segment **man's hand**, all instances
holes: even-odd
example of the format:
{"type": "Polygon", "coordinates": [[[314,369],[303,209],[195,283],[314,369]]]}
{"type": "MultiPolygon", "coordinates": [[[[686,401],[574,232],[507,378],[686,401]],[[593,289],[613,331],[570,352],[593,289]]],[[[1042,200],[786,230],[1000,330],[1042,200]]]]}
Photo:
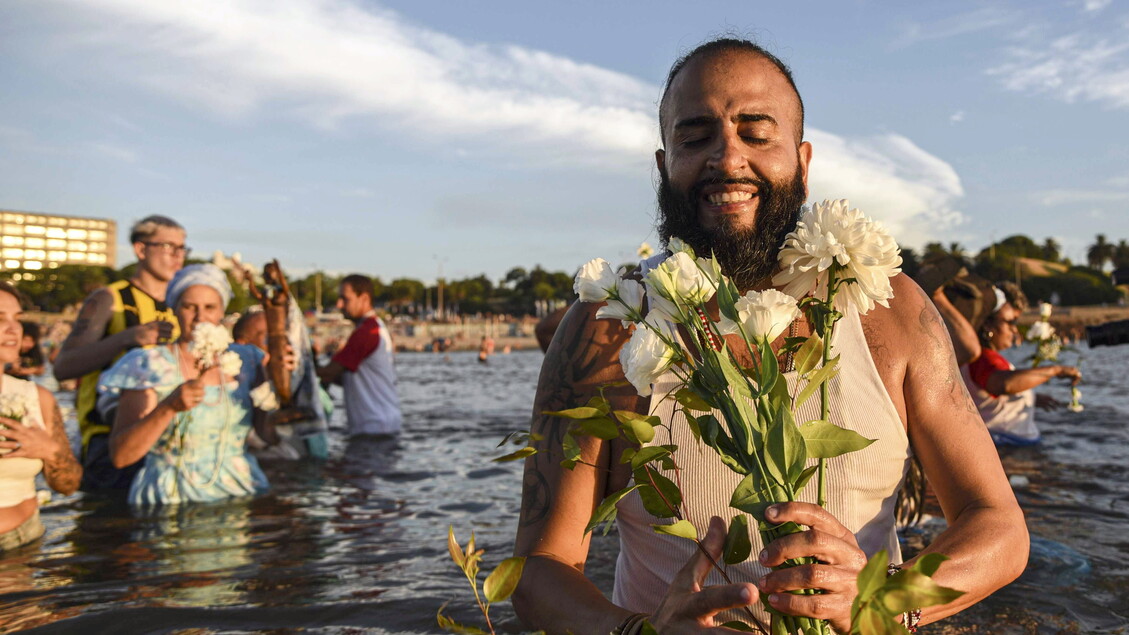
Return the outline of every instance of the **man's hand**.
{"type": "Polygon", "coordinates": [[[766,510],[766,519],[778,524],[790,521],[810,527],[810,530],[782,537],[769,544],[760,555],[760,563],[769,567],[779,566],[787,560],[806,557],[815,558],[819,562],[771,572],[758,582],[760,592],[770,594],[767,601],[772,607],[789,614],[829,620],[833,628],[844,633],[849,631],[851,605],[857,594],[857,575],[867,562],[866,554],[859,548],[854,535],[826,510],[811,503],[794,502],[774,505],[766,510]],[[787,592],[800,589],[819,589],[824,593],[809,595],[795,595],[787,592]]]}
{"type": "Polygon", "coordinates": [[[136,347],[144,347],[168,342],[171,339],[173,331],[173,324],[166,321],[156,321],[129,328],[130,335],[136,347]]]}
{"type": "Polygon", "coordinates": [[[710,556],[715,562],[721,558],[727,528],[721,518],[713,517],[702,543],[710,557],[708,557],[699,550],[676,575],[656,612],[649,620],[659,633],[696,633],[705,632],[728,633],[735,631],[718,627],[713,617],[720,611],[750,605],[758,600],[758,589],[751,584],[729,584],[710,587],[703,589],[701,585],[712,567],[710,556]]]}
{"type": "Polygon", "coordinates": [[[193,408],[203,401],[205,390],[202,378],[197,378],[188,381],[177,387],[165,400],[168,406],[177,412],[181,412],[189,410],[193,408]]]}

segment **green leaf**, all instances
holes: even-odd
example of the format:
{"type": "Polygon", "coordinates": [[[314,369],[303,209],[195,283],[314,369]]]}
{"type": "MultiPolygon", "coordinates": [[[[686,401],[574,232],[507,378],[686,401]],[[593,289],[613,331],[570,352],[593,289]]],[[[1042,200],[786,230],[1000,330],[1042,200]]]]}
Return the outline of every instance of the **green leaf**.
{"type": "Polygon", "coordinates": [[[817,464],[812,466],[808,467],[801,472],[796,479],[793,486],[797,497],[800,494],[813,475],[817,474],[818,468],[817,464]]]}
{"type": "Polygon", "coordinates": [[[724,279],[719,285],[716,293],[720,314],[736,322],[739,321],[739,315],[735,307],[735,303],[740,295],[734,284],[729,279],[724,279]]]}
{"type": "Polygon", "coordinates": [[[964,592],[941,586],[931,578],[911,569],[902,571],[890,577],[882,593],[882,605],[888,610],[894,613],[902,613],[913,609],[948,603],[963,595],[964,592]]]}
{"type": "Polygon", "coordinates": [[[594,407],[577,407],[559,411],[543,411],[541,415],[561,417],[576,420],[583,420],[601,416],[605,413],[594,407]]]}
{"type": "Polygon", "coordinates": [[[686,420],[691,432],[696,440],[700,443],[702,440],[702,435],[699,424],[696,418],[690,414],[689,410],[684,408],[682,412],[686,420]]]}
{"type": "Polygon", "coordinates": [[[513,594],[521,577],[526,557],[511,557],[502,561],[484,581],[482,589],[487,600],[492,603],[506,600],[513,594]]]}
{"type": "Polygon", "coordinates": [[[875,441],[868,439],[854,431],[840,427],[823,420],[816,420],[805,424],[797,429],[804,439],[809,457],[826,459],[840,456],[847,453],[864,449],[875,441]]]}
{"type": "Polygon", "coordinates": [[[537,449],[531,446],[527,446],[509,454],[492,459],[493,462],[509,462],[523,459],[537,453],[537,449]]]}
{"type": "Polygon", "coordinates": [[[623,425],[624,434],[634,443],[643,444],[650,442],[654,437],[654,427],[661,424],[661,419],[656,416],[645,416],[629,410],[618,410],[613,414],[623,425]]]}
{"type": "Polygon", "coordinates": [[[619,464],[626,464],[630,462],[635,455],[639,449],[633,447],[625,448],[619,460],[619,464]]]}
{"type": "Polygon", "coordinates": [[[943,562],[950,558],[942,553],[929,553],[922,556],[916,560],[911,569],[919,572],[927,576],[932,577],[943,562]]]}
{"type": "Polygon", "coordinates": [[[771,393],[777,382],[780,378],[779,369],[779,364],[773,351],[770,344],[766,342],[762,342],[759,346],[761,358],[759,388],[760,394],[771,393]]]}
{"type": "Polygon", "coordinates": [[[681,492],[675,484],[652,467],[648,465],[634,471],[635,482],[642,485],[639,492],[644,508],[653,515],[659,518],[666,518],[674,516],[682,501],[681,492]]]}
{"type": "Polygon", "coordinates": [[[486,635],[485,631],[474,627],[465,626],[458,623],[441,613],[446,607],[446,603],[437,610],[436,618],[438,626],[447,631],[464,635],[486,635]]]}
{"type": "Polygon", "coordinates": [[[863,568],[859,573],[857,578],[858,598],[860,602],[866,602],[880,589],[886,580],[886,574],[889,563],[888,552],[884,548],[869,559],[863,568]]]}
{"type": "Polygon", "coordinates": [[[817,390],[823,382],[831,380],[838,372],[838,365],[839,355],[827,361],[828,363],[812,373],[809,378],[808,382],[798,393],[795,400],[795,408],[802,406],[811,395],[817,390]]]}
{"type": "Polygon", "coordinates": [[[689,387],[683,387],[675,393],[675,399],[684,407],[691,410],[708,412],[713,408],[689,387]]]}
{"type": "Polygon", "coordinates": [[[772,418],[766,422],[768,426],[765,448],[764,464],[769,476],[778,484],[783,484],[788,481],[786,477],[790,464],[788,453],[789,449],[786,439],[786,431],[781,413],[785,408],[779,408],[772,414],[772,418]]]}
{"type": "Polygon", "coordinates": [[[753,627],[743,622],[734,620],[719,625],[723,628],[745,632],[755,633],[756,632],[753,627]]]}
{"type": "Polygon", "coordinates": [[[640,631],[640,635],[659,635],[657,631],[654,627],[648,620],[643,620],[640,631]]]}
{"type": "Polygon", "coordinates": [[[778,411],[784,436],[785,448],[785,464],[787,477],[790,482],[795,483],[801,475],[807,462],[808,456],[805,440],[798,429],[789,408],[784,406],[778,411]]]}
{"type": "Polygon", "coordinates": [[[823,341],[817,334],[813,334],[805,339],[803,343],[794,355],[794,361],[795,369],[800,377],[805,376],[815,368],[822,358],[823,341]]]}
{"type": "Polygon", "coordinates": [[[724,546],[723,555],[724,562],[731,565],[738,564],[747,560],[751,553],[751,543],[747,517],[743,515],[735,515],[729,526],[724,546]]]}
{"type": "Polygon", "coordinates": [[[708,445],[716,448],[719,437],[725,437],[720,423],[714,414],[708,414],[697,418],[703,441],[708,445]]]}
{"type": "Polygon", "coordinates": [[[607,415],[611,410],[611,406],[607,399],[599,395],[597,395],[590,398],[588,402],[585,405],[589,407],[597,409],[602,415],[607,415]]]}
{"type": "Polygon", "coordinates": [[[741,511],[748,513],[758,520],[764,520],[764,509],[773,503],[766,486],[760,482],[759,477],[754,473],[748,473],[734,490],[731,497],[730,506],[741,511]]]}
{"type": "Polygon", "coordinates": [[[581,458],[581,452],[580,448],[571,432],[566,432],[563,437],[562,442],[562,449],[565,459],[561,461],[560,465],[565,468],[570,470],[574,468],[581,458]]]}
{"type": "Polygon", "coordinates": [[[460,568],[463,568],[466,558],[460,546],[457,541],[453,532],[453,526],[449,526],[448,541],[448,547],[451,558],[460,568]]]}
{"type": "Polygon", "coordinates": [[[907,632],[903,627],[899,632],[900,625],[882,613],[874,607],[865,606],[861,609],[856,623],[853,627],[851,632],[861,635],[894,635],[907,632]]]}
{"type": "Polygon", "coordinates": [[[672,455],[672,450],[667,446],[648,446],[640,449],[631,460],[632,471],[636,470],[648,463],[672,455]]]}
{"type": "Polygon", "coordinates": [[[579,422],[578,427],[583,434],[605,440],[611,440],[619,437],[619,428],[613,420],[603,416],[594,418],[586,419],[579,422]]]}
{"type": "Polygon", "coordinates": [[[697,540],[698,536],[697,531],[689,521],[685,520],[681,520],[669,525],[657,524],[651,525],[655,533],[665,534],[679,537],[691,540],[697,540]]]}
{"type": "Polygon", "coordinates": [[[608,523],[608,529],[610,529],[610,523],[615,519],[617,511],[616,505],[623,498],[636,489],[643,486],[640,484],[636,484],[613,493],[605,498],[597,507],[594,511],[585,529],[586,534],[602,523],[608,523]]]}

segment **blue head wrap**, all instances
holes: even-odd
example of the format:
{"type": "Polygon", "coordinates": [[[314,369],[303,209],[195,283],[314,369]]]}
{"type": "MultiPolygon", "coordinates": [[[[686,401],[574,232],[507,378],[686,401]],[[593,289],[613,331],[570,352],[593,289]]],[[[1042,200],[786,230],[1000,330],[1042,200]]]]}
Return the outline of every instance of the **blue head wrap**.
{"type": "Polygon", "coordinates": [[[175,310],[181,296],[190,286],[203,285],[208,286],[216,290],[219,294],[225,307],[232,298],[233,293],[225,273],[218,267],[209,263],[185,266],[177,272],[169,283],[166,292],[166,304],[175,310]]]}

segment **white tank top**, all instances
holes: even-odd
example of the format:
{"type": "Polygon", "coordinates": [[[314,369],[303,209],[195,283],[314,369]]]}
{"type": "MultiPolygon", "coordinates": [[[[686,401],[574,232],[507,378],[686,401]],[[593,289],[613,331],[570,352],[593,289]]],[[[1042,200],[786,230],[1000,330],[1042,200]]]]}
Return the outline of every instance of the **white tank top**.
{"type": "MultiPolygon", "coordinates": [[[[969,365],[963,365],[960,370],[965,384],[987,427],[991,432],[1024,441],[1034,442],[1040,440],[1040,434],[1034,420],[1035,402],[1035,393],[1032,388],[1015,394],[992,395],[972,380],[969,365]]],[[[1009,362],[1010,369],[1015,371],[1015,366],[1009,362]]]]}
{"type": "MultiPolygon", "coordinates": [[[[857,311],[852,308],[837,325],[833,340],[834,354],[841,354],[841,371],[829,385],[831,421],[876,441],[865,449],[827,460],[828,510],[856,535],[859,545],[870,556],[885,547],[892,562],[902,562],[895,529],[894,508],[896,495],[908,468],[910,453],[907,433],[874,365],[857,311]]],[[[654,533],[650,525],[669,523],[647,513],[636,491],[619,502],[617,521],[621,548],[617,563],[613,602],[632,611],[653,613],[676,574],[697,549],[692,541],[654,533]]],[[[673,443],[679,447],[674,459],[681,468],[681,489],[689,506],[687,519],[703,534],[713,514],[728,521],[739,512],[728,505],[733,490],[742,477],[721,463],[712,449],[695,441],[681,414],[676,415],[673,438],[668,440],[665,429],[659,428],[652,444],[673,443]]],[[[755,561],[762,547],[755,520],[749,518],[753,547],[751,560],[727,568],[730,578],[738,582],[754,582],[767,571],[755,561]]],[[[820,400],[816,394],[800,408],[796,421],[805,422],[819,418],[820,400]]],[[[669,371],[654,386],[654,396],[672,393],[679,380],[669,371]]],[[[668,399],[651,408],[668,425],[675,413],[675,400],[668,399]]],[[[801,500],[814,503],[818,492],[815,476],[801,494],[801,500]]],[[[710,572],[705,585],[725,584],[715,569],[710,572]]],[[[790,389],[795,390],[796,372],[785,373],[790,389]]],[[[741,618],[736,612],[726,612],[720,621],[741,618]]],[[[758,618],[768,620],[758,605],[758,618]]],[[[720,411],[713,412],[721,420],[720,411]]]]}
{"type": "MultiPolygon", "coordinates": [[[[0,508],[11,507],[36,496],[35,477],[44,467],[41,459],[17,458],[0,458],[0,508]]],[[[28,411],[21,421],[24,425],[34,425],[45,428],[41,411],[37,386],[33,382],[17,378],[4,374],[0,383],[0,393],[23,395],[28,405],[28,411]]],[[[0,430],[1,437],[4,430],[0,430]]]]}

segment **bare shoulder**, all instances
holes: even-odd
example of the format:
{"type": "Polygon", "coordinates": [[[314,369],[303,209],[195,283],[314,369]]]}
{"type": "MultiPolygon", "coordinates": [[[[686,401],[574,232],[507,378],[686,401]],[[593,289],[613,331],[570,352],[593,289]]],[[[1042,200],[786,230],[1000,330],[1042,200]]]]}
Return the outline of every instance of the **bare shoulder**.
{"type": "Polygon", "coordinates": [[[543,389],[556,385],[568,385],[590,389],[599,385],[623,380],[624,376],[618,360],[619,350],[631,335],[617,320],[597,319],[596,313],[601,305],[577,301],[571,306],[565,314],[547,350],[539,381],[539,399],[543,389]]]}

